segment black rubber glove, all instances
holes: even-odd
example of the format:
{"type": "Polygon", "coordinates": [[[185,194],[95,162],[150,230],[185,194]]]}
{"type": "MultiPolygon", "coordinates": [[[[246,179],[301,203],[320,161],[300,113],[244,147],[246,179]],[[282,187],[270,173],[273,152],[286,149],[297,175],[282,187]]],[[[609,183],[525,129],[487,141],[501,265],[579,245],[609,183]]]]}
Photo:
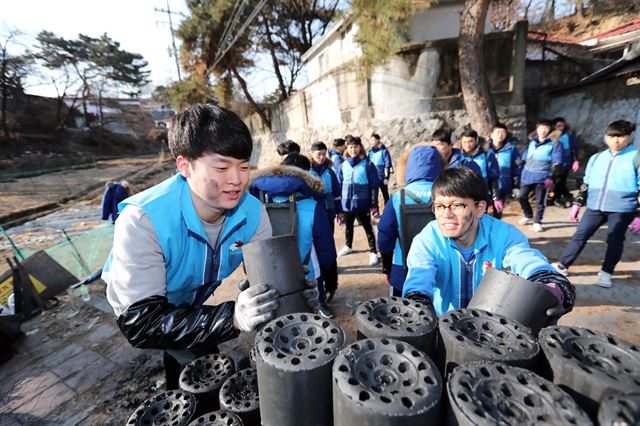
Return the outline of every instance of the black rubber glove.
{"type": "Polygon", "coordinates": [[[429,296],[418,292],[409,292],[405,297],[406,299],[414,301],[422,304],[426,306],[432,313],[434,317],[437,317],[432,301],[429,296]]]}
{"type": "Polygon", "coordinates": [[[541,283],[554,283],[558,285],[562,291],[564,298],[563,302],[556,305],[548,309],[546,313],[548,317],[555,319],[571,311],[573,308],[575,301],[575,287],[561,274],[555,271],[543,270],[535,273],[527,279],[534,282],[541,283]]]}
{"type": "Polygon", "coordinates": [[[238,332],[233,325],[234,302],[226,302],[216,306],[203,305],[195,306],[185,304],[177,306],[168,302],[165,296],[155,295],[132,304],[117,320],[118,326],[132,346],[137,348],[175,350],[195,350],[208,347],[214,348],[221,342],[237,337],[238,332]]]}

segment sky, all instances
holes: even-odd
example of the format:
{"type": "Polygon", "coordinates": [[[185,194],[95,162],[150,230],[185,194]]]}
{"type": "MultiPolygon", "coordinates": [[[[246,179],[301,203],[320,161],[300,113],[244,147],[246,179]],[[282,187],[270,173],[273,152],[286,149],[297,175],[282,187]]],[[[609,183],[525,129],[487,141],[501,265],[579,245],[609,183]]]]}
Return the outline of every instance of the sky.
{"type": "MultiPolygon", "coordinates": [[[[24,44],[32,44],[40,30],[47,30],[65,38],[77,38],[79,33],[95,37],[106,33],[114,40],[120,42],[122,48],[128,51],[141,54],[149,64],[148,68],[151,72],[152,86],[165,85],[177,79],[177,69],[175,59],[168,54],[172,42],[167,13],[157,12],[153,9],[167,9],[167,1],[171,11],[187,13],[187,8],[184,0],[112,0],[107,1],[87,0],[0,0],[0,34],[6,34],[6,29],[17,29],[25,33],[21,38],[24,44]]],[[[55,96],[55,89],[51,86],[40,85],[30,78],[26,88],[27,93],[48,96],[55,96]]],[[[260,98],[269,89],[268,76],[253,75],[250,79],[251,86],[258,92],[260,98]]],[[[174,30],[183,18],[172,14],[174,30]]],[[[179,39],[176,43],[179,51],[179,39]]]]}

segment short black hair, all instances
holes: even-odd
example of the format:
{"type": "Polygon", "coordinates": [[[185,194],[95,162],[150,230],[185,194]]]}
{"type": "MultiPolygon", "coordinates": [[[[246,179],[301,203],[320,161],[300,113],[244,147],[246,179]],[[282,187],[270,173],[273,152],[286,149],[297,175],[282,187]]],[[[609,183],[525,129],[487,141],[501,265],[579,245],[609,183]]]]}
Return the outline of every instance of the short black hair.
{"type": "Polygon", "coordinates": [[[431,140],[434,141],[440,141],[445,142],[449,144],[451,144],[451,132],[448,128],[442,127],[438,129],[432,134],[431,140]]]}
{"type": "Polygon", "coordinates": [[[334,138],[332,145],[335,147],[340,147],[345,145],[345,140],[341,138],[336,138],[335,140],[334,138]]]}
{"type": "Polygon", "coordinates": [[[213,153],[228,157],[244,160],[250,159],[253,145],[250,131],[240,117],[228,109],[212,104],[196,104],[173,116],[171,120],[171,126],[168,132],[168,143],[171,154],[175,158],[182,156],[189,160],[195,160],[209,153],[213,153]]]}
{"type": "Polygon", "coordinates": [[[433,185],[432,190],[433,198],[439,195],[452,197],[469,198],[475,201],[487,201],[488,195],[488,190],[485,182],[481,175],[467,167],[456,167],[447,169],[441,172],[436,179],[433,185]]]}
{"type": "Polygon", "coordinates": [[[291,140],[287,140],[287,141],[279,143],[277,147],[277,151],[280,156],[289,155],[293,153],[300,153],[301,148],[298,144],[291,140]]]}
{"type": "Polygon", "coordinates": [[[311,146],[311,151],[317,151],[326,150],[328,149],[325,143],[321,141],[320,141],[313,143],[311,146]]]}
{"type": "Polygon", "coordinates": [[[547,119],[542,119],[537,121],[535,127],[544,126],[551,128],[553,128],[551,121],[550,121],[547,119]]]}
{"type": "Polygon", "coordinates": [[[636,129],[636,125],[633,123],[626,120],[617,120],[610,123],[607,127],[605,134],[612,137],[619,136],[626,136],[632,134],[636,129]]]}
{"type": "Polygon", "coordinates": [[[497,123],[492,126],[492,130],[499,129],[505,129],[503,130],[508,131],[507,126],[504,124],[500,122],[497,123]]]}
{"type": "Polygon", "coordinates": [[[346,145],[362,145],[360,137],[352,137],[354,136],[346,138],[345,137],[346,143],[346,145]]]}
{"type": "Polygon", "coordinates": [[[290,154],[283,160],[281,164],[284,165],[294,166],[306,171],[310,171],[311,165],[310,160],[305,156],[301,155],[297,153],[290,154]]]}
{"type": "Polygon", "coordinates": [[[372,133],[371,136],[372,137],[376,139],[378,141],[380,141],[380,136],[376,133],[372,133]]]}
{"type": "Polygon", "coordinates": [[[551,122],[554,127],[558,122],[562,122],[566,124],[566,120],[562,117],[554,117],[551,122]]]}
{"type": "Polygon", "coordinates": [[[478,133],[474,130],[470,128],[466,128],[462,133],[460,137],[470,137],[476,139],[478,138],[478,133]]]}

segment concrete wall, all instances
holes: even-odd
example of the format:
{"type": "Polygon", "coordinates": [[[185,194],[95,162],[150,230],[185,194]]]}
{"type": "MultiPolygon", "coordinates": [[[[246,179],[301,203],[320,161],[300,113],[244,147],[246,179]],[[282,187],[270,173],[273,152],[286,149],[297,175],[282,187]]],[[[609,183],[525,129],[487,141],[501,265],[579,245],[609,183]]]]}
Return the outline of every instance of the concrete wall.
{"type": "MultiPolygon", "coordinates": [[[[589,156],[599,148],[604,147],[604,132],[607,124],[615,120],[624,119],[635,123],[640,129],[640,84],[627,85],[624,78],[618,77],[556,93],[546,94],[541,97],[535,108],[528,108],[527,113],[530,123],[542,117],[549,118],[560,116],[565,118],[570,126],[576,131],[582,146],[582,160],[586,160],[589,156]]],[[[634,136],[634,145],[640,149],[640,131],[635,131],[634,136]]]]}
{"type": "MultiPolygon", "coordinates": [[[[454,1],[452,2],[442,2],[415,14],[412,19],[410,30],[410,37],[412,41],[428,41],[458,37],[460,26],[460,14],[464,1],[454,1]]],[[[491,10],[489,10],[485,24],[485,33],[489,33],[493,31],[490,19],[491,15],[491,10]]]]}

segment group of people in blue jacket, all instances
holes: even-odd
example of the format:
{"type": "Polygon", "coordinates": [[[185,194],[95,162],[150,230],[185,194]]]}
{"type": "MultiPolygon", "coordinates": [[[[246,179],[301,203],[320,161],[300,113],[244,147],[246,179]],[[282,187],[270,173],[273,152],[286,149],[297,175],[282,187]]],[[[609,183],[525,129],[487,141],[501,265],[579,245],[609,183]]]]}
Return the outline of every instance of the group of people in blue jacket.
{"type": "Polygon", "coordinates": [[[638,152],[630,143],[635,124],[622,120],[611,123],[604,132],[607,149],[589,158],[583,186],[571,210],[570,219],[577,222],[581,205],[588,206],[561,260],[553,267],[539,251],[532,248],[520,229],[498,219],[505,203],[520,185],[520,202],[525,185],[530,193],[566,171],[555,164],[564,160],[559,140],[549,143],[547,122],[538,123],[536,134],[521,155],[503,125],[495,125],[485,151],[475,131],[464,131],[459,148],[454,148],[449,129],[437,129],[429,142],[416,144],[404,153],[395,176],[409,203],[428,203],[434,218],[414,238],[407,253],[402,253],[398,238],[403,225],[397,192],[389,197],[387,187],[393,168],[390,155],[377,134],[370,135],[368,153],[359,137],[351,136],[335,140],[331,150],[322,142],[312,144],[309,156],[300,155],[300,147],[290,140],[278,147],[282,163],[252,174],[249,166],[253,145],[249,129],[235,113],[215,105],[199,103],[174,116],[169,132],[169,145],[178,174],[119,203],[112,250],[101,274],[107,285],[107,298],[117,317],[118,325],[133,347],[163,349],[168,389],[177,387],[177,378],[184,365],[202,354],[215,352],[219,343],[259,327],[274,318],[280,302],[278,293],[269,283],[253,285],[242,279],[237,300],[211,306],[204,303],[242,262],[242,245],[274,235],[263,199],[278,202],[296,202],[296,236],[301,259],[306,266],[307,286],[303,293],[311,310],[327,317],[334,316],[327,307],[338,286],[337,256],[351,253],[354,223],[357,218],[367,234],[371,265],[378,264],[378,249],[383,257],[383,269],[395,294],[426,303],[439,315],[454,309],[466,307],[488,267],[507,269],[543,287],[554,295],[557,303],[545,310],[550,323],[573,308],[576,291],[565,276],[588,238],[608,220],[608,246],[600,277],[610,274],[620,258],[625,231],[640,232],[640,219],[636,215],[640,185],[638,152]],[[345,225],[346,245],[337,253],[333,236],[333,222],[345,225]],[[370,217],[378,214],[378,190],[386,201],[378,226],[377,246],[370,217]]]}

